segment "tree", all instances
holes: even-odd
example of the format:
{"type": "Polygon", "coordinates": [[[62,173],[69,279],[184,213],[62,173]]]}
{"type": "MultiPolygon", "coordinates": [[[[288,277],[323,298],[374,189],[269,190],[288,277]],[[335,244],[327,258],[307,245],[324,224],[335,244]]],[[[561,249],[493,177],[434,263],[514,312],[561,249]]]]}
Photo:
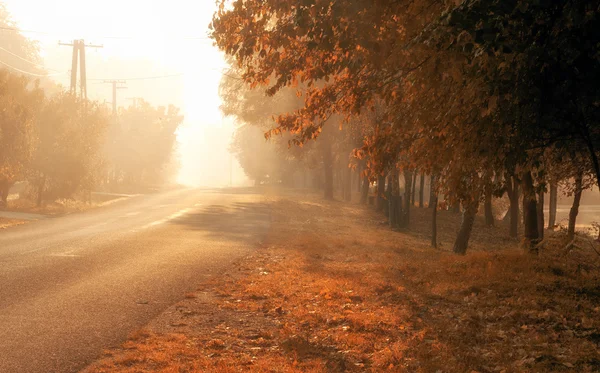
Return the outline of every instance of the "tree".
{"type": "Polygon", "coordinates": [[[424,207],[424,192],[425,174],[423,173],[422,172],[420,176],[419,189],[419,207],[422,208],[424,207]]]}
{"type": "MultiPolygon", "coordinates": [[[[363,131],[362,156],[368,160],[368,168],[375,171],[397,166],[406,171],[418,169],[428,173],[438,168],[437,185],[452,205],[463,204],[463,222],[455,244],[456,253],[465,253],[480,198],[491,200],[481,176],[488,172],[507,175],[506,182],[511,200],[511,234],[517,236],[518,188],[522,188],[528,211],[537,211],[537,193],[543,189],[543,182],[532,177],[542,171],[545,150],[574,146],[586,148],[600,184],[597,149],[600,144],[598,90],[591,83],[600,71],[597,40],[588,38],[598,27],[598,6],[579,0],[559,2],[494,1],[468,0],[454,3],[414,1],[410,3],[355,0],[326,1],[310,0],[298,4],[271,0],[256,2],[237,0],[227,6],[223,0],[212,24],[212,36],[220,48],[233,58],[243,80],[252,87],[263,87],[269,96],[287,87],[297,87],[304,99],[301,107],[279,115],[273,133],[290,132],[298,144],[317,137],[332,115],[340,115],[347,122],[374,110],[379,102],[385,112],[370,131],[363,131]]],[[[533,247],[539,237],[536,214],[527,212],[524,229],[528,247],[533,247]]]]}
{"type": "Polygon", "coordinates": [[[155,107],[141,99],[136,105],[120,110],[117,120],[112,121],[104,150],[107,162],[114,174],[112,180],[114,188],[129,188],[154,187],[168,182],[173,175],[176,164],[173,159],[176,148],[177,129],[183,122],[183,117],[178,108],[172,105],[155,107]]]}
{"type": "Polygon", "coordinates": [[[27,78],[21,77],[9,72],[5,69],[0,69],[0,193],[0,205],[6,206],[9,190],[16,181],[24,177],[31,161],[35,145],[35,131],[34,124],[43,100],[43,94],[36,84],[30,89],[31,82],[27,78]]]}
{"type": "Polygon", "coordinates": [[[41,111],[36,127],[37,143],[31,168],[30,179],[37,191],[37,204],[41,205],[46,199],[71,198],[78,192],[90,191],[95,184],[94,175],[99,167],[102,146],[109,121],[109,114],[101,105],[95,102],[83,101],[68,93],[64,92],[48,99],[41,111]]]}

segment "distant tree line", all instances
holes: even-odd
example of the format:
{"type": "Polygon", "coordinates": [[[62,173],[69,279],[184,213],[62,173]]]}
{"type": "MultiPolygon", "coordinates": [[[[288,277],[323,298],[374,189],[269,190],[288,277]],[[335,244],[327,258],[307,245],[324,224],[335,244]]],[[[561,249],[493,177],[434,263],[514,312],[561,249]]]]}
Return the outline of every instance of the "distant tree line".
{"type": "Polygon", "coordinates": [[[183,122],[183,118],[178,108],[172,105],[165,107],[155,107],[143,100],[138,100],[136,104],[129,107],[120,109],[117,117],[110,122],[104,150],[104,157],[107,169],[101,184],[107,189],[113,191],[123,191],[138,190],[142,188],[154,188],[173,180],[178,169],[178,161],[175,154],[177,142],[176,137],[176,131],[183,122]]]}
{"type": "Polygon", "coordinates": [[[176,130],[183,120],[178,109],[172,106],[156,108],[145,102],[133,107],[121,110],[118,117],[112,117],[108,109],[97,102],[82,100],[72,94],[61,91],[47,98],[37,82],[0,68],[0,205],[7,206],[9,190],[17,181],[27,181],[29,186],[26,194],[40,205],[47,201],[76,198],[90,200],[89,193],[93,190],[118,191],[128,191],[160,186],[173,179],[178,164],[174,155],[176,143],[176,130]]]}

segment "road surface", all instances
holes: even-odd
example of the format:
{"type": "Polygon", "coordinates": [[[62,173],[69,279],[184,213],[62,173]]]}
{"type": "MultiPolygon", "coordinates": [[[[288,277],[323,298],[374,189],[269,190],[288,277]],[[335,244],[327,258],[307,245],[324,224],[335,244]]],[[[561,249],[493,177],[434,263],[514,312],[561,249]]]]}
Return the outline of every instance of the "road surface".
{"type": "Polygon", "coordinates": [[[137,330],[172,304],[181,299],[207,277],[221,271],[236,259],[246,254],[261,240],[269,226],[269,211],[261,195],[241,190],[193,190],[185,189],[136,197],[83,213],[42,220],[0,231],[0,372],[76,372],[97,358],[105,348],[118,345],[133,331],[137,330]]]}

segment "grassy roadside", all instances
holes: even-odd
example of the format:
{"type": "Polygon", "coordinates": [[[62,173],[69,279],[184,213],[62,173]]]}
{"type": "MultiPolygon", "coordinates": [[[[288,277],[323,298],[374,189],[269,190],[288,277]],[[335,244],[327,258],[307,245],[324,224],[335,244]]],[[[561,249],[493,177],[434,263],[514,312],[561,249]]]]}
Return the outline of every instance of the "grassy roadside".
{"type": "Polygon", "coordinates": [[[537,258],[528,257],[517,249],[517,243],[506,237],[503,229],[475,227],[472,252],[463,258],[447,253],[458,218],[450,213],[441,213],[441,251],[428,248],[428,209],[414,209],[411,231],[390,232],[381,216],[360,206],[324,201],[314,196],[274,195],[270,198],[272,207],[272,229],[260,248],[226,273],[210,280],[144,329],[134,334],[121,348],[107,351],[104,358],[87,368],[84,372],[304,372],[379,371],[442,372],[599,371],[600,281],[597,277],[600,259],[592,250],[578,249],[565,253],[560,238],[537,258]]]}
{"type": "Polygon", "coordinates": [[[22,198],[10,201],[9,206],[5,211],[39,214],[51,216],[55,216],[86,211],[95,208],[111,204],[127,198],[116,195],[102,195],[98,196],[94,196],[90,203],[74,200],[63,199],[51,202],[44,203],[43,206],[38,207],[34,201],[22,198]]]}
{"type": "Polygon", "coordinates": [[[0,217],[0,229],[4,229],[23,224],[24,224],[28,221],[17,219],[12,219],[0,217]]]}
{"type": "Polygon", "coordinates": [[[36,203],[27,199],[19,199],[11,200],[8,207],[0,209],[0,216],[5,211],[9,214],[5,217],[1,216],[0,217],[0,229],[5,229],[27,223],[38,218],[48,217],[52,217],[81,212],[100,207],[106,206],[119,201],[129,198],[116,195],[112,196],[108,195],[94,197],[91,203],[85,203],[80,201],[68,200],[63,200],[47,203],[40,207],[36,206],[36,203]]]}

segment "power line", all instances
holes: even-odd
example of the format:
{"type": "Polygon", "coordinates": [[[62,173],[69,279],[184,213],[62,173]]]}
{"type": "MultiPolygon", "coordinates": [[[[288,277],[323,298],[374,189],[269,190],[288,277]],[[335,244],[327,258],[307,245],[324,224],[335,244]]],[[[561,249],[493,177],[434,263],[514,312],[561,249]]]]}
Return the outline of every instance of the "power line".
{"type": "MultiPolygon", "coordinates": [[[[126,78],[122,78],[119,80],[126,80],[124,81],[135,80],[146,80],[155,79],[168,78],[181,76],[186,75],[183,73],[179,73],[175,74],[171,74],[156,76],[140,77],[126,78]]],[[[92,78],[87,80],[96,81],[102,81],[109,80],[111,79],[101,78],[92,78]]]]}
{"type": "Polygon", "coordinates": [[[0,63],[12,69],[21,73],[37,77],[48,77],[62,75],[66,73],[67,72],[59,72],[51,74],[39,74],[26,71],[15,67],[0,60],[0,63]]]}
{"type": "Polygon", "coordinates": [[[32,33],[43,34],[50,35],[50,33],[45,32],[41,31],[25,30],[19,29],[14,27],[4,26],[0,26],[0,30],[4,30],[21,32],[32,33]]]}
{"type": "MultiPolygon", "coordinates": [[[[186,75],[186,73],[176,73],[172,74],[142,77],[126,78],[120,78],[120,80],[129,81],[134,80],[146,80],[166,78],[178,77],[186,75]]],[[[207,68],[208,70],[221,71],[222,75],[227,76],[234,79],[242,80],[240,77],[232,76],[223,71],[228,68],[207,68]]],[[[101,81],[110,80],[112,79],[100,78],[91,78],[87,80],[94,81],[101,81]]]]}
{"type": "MultiPolygon", "coordinates": [[[[40,67],[46,69],[46,67],[43,65],[29,60],[2,47],[0,47],[0,50],[2,50],[23,61],[31,64],[37,67],[40,67]]],[[[47,68],[48,70],[51,70],[57,72],[57,70],[47,68]]]]}
{"type": "MultiPolygon", "coordinates": [[[[21,29],[14,27],[4,26],[0,26],[0,30],[15,31],[15,32],[28,33],[48,35],[64,35],[68,33],[64,33],[41,31],[21,29]]],[[[90,38],[109,39],[134,40],[145,39],[149,38],[142,36],[122,35],[96,36],[90,35],[90,38]]],[[[165,37],[168,39],[193,40],[202,40],[211,41],[212,39],[206,36],[177,36],[173,37],[165,37]]]]}
{"type": "MultiPolygon", "coordinates": [[[[126,78],[120,80],[144,80],[159,79],[166,78],[177,77],[185,75],[184,73],[178,73],[174,74],[170,74],[154,76],[140,77],[126,78]]],[[[21,70],[2,61],[0,61],[3,64],[15,70],[23,73],[34,76],[43,77],[55,76],[64,74],[67,72],[59,72],[53,69],[47,69],[57,72],[53,74],[42,75],[21,70]]],[[[18,55],[0,46],[0,49],[22,60],[38,67],[46,68],[43,65],[36,63],[18,55]]],[[[226,66],[222,68],[208,68],[206,69],[217,71],[221,71],[222,75],[235,79],[242,80],[241,78],[230,75],[224,72],[224,71],[228,69],[226,66]]],[[[95,81],[106,81],[111,79],[101,78],[91,78],[86,80],[95,81]]],[[[90,47],[103,47],[93,45],[90,47]]],[[[66,44],[58,43],[64,45],[73,45],[71,44],[66,44]]],[[[4,28],[0,26],[0,29],[4,28]]]]}

